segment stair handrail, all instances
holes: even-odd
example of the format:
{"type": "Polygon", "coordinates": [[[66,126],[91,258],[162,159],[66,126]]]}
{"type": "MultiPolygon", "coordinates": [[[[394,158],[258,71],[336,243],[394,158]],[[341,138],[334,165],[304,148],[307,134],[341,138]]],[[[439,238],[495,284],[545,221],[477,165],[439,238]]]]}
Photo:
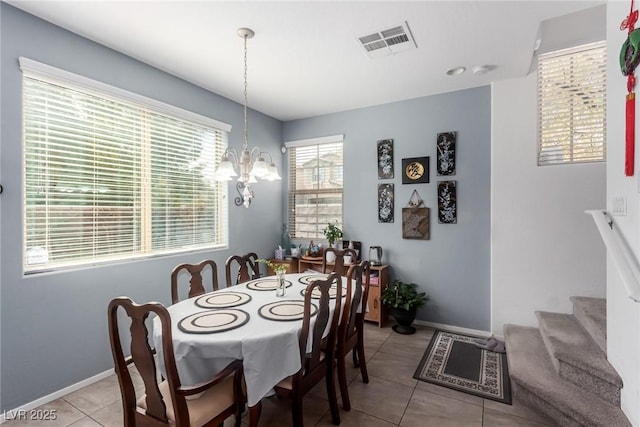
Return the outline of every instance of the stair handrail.
{"type": "Polygon", "coordinates": [[[636,302],[640,302],[640,268],[637,258],[627,243],[624,237],[615,226],[614,218],[605,210],[597,209],[599,210],[586,210],[585,213],[592,216],[605,245],[619,273],[626,291],[629,297],[636,302]]]}

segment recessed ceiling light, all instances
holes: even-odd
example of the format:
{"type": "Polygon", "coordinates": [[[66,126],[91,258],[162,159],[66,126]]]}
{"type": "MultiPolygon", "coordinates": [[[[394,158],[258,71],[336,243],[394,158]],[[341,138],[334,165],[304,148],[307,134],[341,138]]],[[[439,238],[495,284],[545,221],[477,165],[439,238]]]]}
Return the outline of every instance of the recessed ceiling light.
{"type": "Polygon", "coordinates": [[[455,67],[447,71],[446,74],[450,76],[457,75],[464,73],[466,70],[466,68],[462,66],[457,66],[459,67],[455,67]]]}
{"type": "Polygon", "coordinates": [[[487,65],[478,65],[473,68],[472,71],[474,75],[483,75],[492,70],[495,69],[495,66],[487,65]]]}

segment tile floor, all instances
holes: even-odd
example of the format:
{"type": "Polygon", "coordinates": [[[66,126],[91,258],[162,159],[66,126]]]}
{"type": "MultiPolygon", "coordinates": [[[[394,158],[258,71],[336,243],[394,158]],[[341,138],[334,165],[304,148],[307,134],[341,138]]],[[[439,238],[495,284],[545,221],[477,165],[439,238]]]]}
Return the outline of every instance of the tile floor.
{"type": "MultiPolygon", "coordinates": [[[[342,427],[382,427],[475,426],[479,427],[498,426],[535,426],[554,424],[516,402],[512,405],[506,405],[413,379],[413,375],[430,340],[433,330],[420,325],[415,335],[400,335],[393,332],[389,326],[381,329],[375,325],[367,323],[365,340],[370,380],[369,384],[362,383],[359,372],[348,363],[351,381],[349,386],[352,408],[351,412],[340,411],[342,427]]],[[[120,394],[116,376],[112,376],[44,405],[40,409],[56,409],[57,419],[53,421],[28,422],[15,420],[4,423],[4,427],[22,427],[39,425],[49,427],[72,427],[123,426],[120,394]]],[[[323,382],[306,396],[303,402],[305,427],[332,426],[323,382]]],[[[271,397],[263,400],[263,411],[260,425],[267,427],[291,426],[289,400],[271,397]]],[[[233,426],[233,417],[225,422],[225,426],[233,426]]],[[[247,425],[247,417],[243,417],[243,425],[247,425]]]]}

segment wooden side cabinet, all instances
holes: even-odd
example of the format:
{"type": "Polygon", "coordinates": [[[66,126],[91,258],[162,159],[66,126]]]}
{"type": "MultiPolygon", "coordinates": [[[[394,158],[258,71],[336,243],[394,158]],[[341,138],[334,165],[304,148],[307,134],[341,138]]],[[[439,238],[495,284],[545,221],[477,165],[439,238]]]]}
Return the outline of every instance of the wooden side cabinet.
{"type": "MultiPolygon", "coordinates": [[[[274,258],[269,260],[272,264],[282,264],[287,265],[287,269],[286,273],[298,273],[298,258],[293,258],[278,260],[274,258]]],[[[272,267],[267,266],[267,275],[275,275],[275,272],[270,268],[272,267]]]]}
{"type": "Polygon", "coordinates": [[[385,321],[387,317],[387,308],[381,304],[381,294],[389,286],[389,265],[381,265],[379,266],[371,266],[371,279],[367,304],[368,306],[368,310],[364,318],[366,320],[378,323],[378,327],[383,327],[385,321]],[[377,277],[373,275],[377,273],[377,277]]]}

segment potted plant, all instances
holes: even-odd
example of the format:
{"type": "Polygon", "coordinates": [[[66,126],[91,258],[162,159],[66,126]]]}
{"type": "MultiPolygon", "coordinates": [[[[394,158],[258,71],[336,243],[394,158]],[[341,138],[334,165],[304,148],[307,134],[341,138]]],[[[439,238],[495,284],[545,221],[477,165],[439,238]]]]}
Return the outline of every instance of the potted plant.
{"type": "MultiPolygon", "coordinates": [[[[342,238],[343,234],[342,230],[338,227],[337,222],[333,224],[329,222],[323,232],[328,241],[329,247],[333,248],[336,241],[342,238]]],[[[335,262],[335,254],[331,253],[326,254],[328,262],[335,262]]]]}
{"type": "Polygon", "coordinates": [[[381,293],[381,302],[389,307],[392,315],[397,323],[392,329],[396,332],[402,334],[411,334],[415,333],[415,328],[411,326],[416,316],[417,308],[421,307],[429,298],[425,292],[418,292],[416,289],[416,284],[410,283],[406,283],[396,279],[381,293]]]}
{"type": "Polygon", "coordinates": [[[337,222],[334,224],[328,223],[327,227],[323,230],[324,235],[328,241],[330,247],[334,247],[334,243],[339,239],[343,238],[343,231],[338,227],[337,222]]]}

